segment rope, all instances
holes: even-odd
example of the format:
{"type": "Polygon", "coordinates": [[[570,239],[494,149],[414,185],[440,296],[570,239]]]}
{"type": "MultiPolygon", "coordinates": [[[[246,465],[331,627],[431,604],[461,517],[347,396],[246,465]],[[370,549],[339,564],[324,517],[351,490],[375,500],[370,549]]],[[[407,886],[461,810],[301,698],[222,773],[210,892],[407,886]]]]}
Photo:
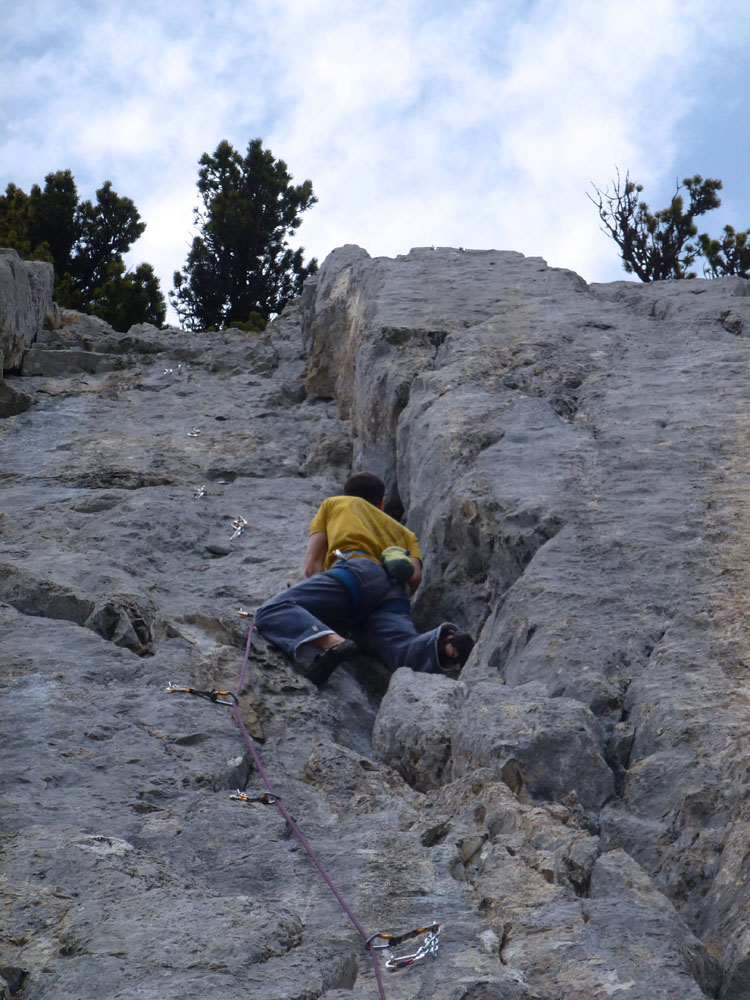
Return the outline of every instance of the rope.
{"type": "Polygon", "coordinates": [[[253,742],[248,732],[238,708],[238,699],[244,683],[250,654],[254,623],[250,622],[243,663],[232,706],[232,712],[268,793],[287,824],[298,840],[321,875],[326,884],[364,941],[371,957],[381,1000],[386,1000],[382,978],[377,959],[374,941],[377,935],[369,936],[359,922],[337,889],[270,783],[253,742]]]}

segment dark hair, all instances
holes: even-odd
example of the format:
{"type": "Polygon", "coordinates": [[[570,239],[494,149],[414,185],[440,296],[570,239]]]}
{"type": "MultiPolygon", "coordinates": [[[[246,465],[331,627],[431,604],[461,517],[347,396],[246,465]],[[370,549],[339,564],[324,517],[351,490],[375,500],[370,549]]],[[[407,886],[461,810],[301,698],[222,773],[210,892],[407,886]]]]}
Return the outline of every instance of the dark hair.
{"type": "Polygon", "coordinates": [[[356,496],[364,499],[375,506],[379,505],[385,494],[385,483],[377,476],[369,472],[355,473],[347,479],[344,488],[345,495],[356,496]]]}

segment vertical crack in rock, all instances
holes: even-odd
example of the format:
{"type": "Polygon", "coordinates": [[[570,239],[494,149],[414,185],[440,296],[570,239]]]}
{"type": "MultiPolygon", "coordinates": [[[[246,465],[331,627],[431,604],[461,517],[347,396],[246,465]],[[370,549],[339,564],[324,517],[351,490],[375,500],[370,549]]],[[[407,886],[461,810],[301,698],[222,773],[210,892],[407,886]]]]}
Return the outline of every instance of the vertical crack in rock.
{"type": "Polygon", "coordinates": [[[0,573],[5,831],[0,968],[26,969],[25,994],[93,998],[146,992],[259,998],[317,996],[375,986],[368,957],[334,898],[286,833],[277,809],[228,799],[232,784],[254,797],[265,787],[239,741],[231,709],[163,692],[167,681],[233,691],[249,619],[237,616],[298,580],[309,519],[354,468],[368,467],[387,480],[389,511],[418,533],[426,565],[414,616],[421,628],[454,619],[479,640],[459,680],[397,672],[364,657],[338,672],[320,693],[256,636],[238,706],[288,807],[365,926],[399,933],[438,918],[446,931],[438,956],[411,969],[405,990],[439,1000],[627,995],[744,1000],[750,951],[743,890],[748,881],[748,580],[748,282],[733,280],[587,286],[578,276],[516,253],[419,248],[392,260],[344,246],[329,257],[301,296],[261,335],[229,330],[199,335],[142,325],[120,334],[96,319],[55,310],[43,276],[6,254],[0,273],[2,569],[0,573]],[[7,326],[6,291],[26,319],[7,326]]]}

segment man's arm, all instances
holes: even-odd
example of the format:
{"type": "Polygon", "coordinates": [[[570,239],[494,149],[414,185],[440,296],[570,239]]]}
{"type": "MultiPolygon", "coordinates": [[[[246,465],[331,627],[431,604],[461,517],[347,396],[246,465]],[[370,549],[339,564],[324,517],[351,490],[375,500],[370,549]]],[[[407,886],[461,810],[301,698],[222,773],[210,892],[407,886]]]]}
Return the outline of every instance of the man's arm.
{"type": "Polygon", "coordinates": [[[415,593],[421,582],[422,576],[422,561],[416,557],[411,557],[411,560],[414,566],[414,572],[412,576],[408,581],[409,590],[411,595],[415,593]]]}
{"type": "Polygon", "coordinates": [[[311,534],[309,540],[305,556],[304,571],[306,577],[310,577],[315,574],[324,571],[325,567],[325,561],[328,549],[327,533],[323,531],[318,531],[311,534]]]}

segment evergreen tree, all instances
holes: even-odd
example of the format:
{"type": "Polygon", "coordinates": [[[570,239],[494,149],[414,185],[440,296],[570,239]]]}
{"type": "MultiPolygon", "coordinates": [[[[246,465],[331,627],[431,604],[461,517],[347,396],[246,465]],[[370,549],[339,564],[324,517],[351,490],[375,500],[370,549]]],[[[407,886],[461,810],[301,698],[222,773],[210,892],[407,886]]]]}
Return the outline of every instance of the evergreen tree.
{"type": "Polygon", "coordinates": [[[74,252],[78,236],[78,196],[74,177],[69,170],[47,174],[43,191],[37,184],[32,187],[29,199],[29,237],[34,246],[47,245],[57,273],[62,275],[71,271],[74,252]]]}
{"type": "Polygon", "coordinates": [[[55,299],[61,306],[94,313],[121,331],[136,322],[148,322],[161,326],[166,316],[166,304],[151,265],[142,264],[127,274],[122,256],[146,229],[132,200],[118,196],[108,180],[96,191],[95,200],[79,203],[75,181],[69,169],[47,174],[44,189],[35,184],[28,195],[14,184],[9,184],[4,196],[0,196],[0,246],[14,247],[23,257],[53,262],[55,270],[55,299]]]}
{"type": "Polygon", "coordinates": [[[141,263],[132,271],[127,272],[121,258],[115,256],[110,262],[103,280],[93,289],[90,311],[104,319],[116,330],[126,331],[135,324],[146,322],[159,327],[164,323],[166,304],[152,266],[147,263],[141,263]]]}
{"type": "MultiPolygon", "coordinates": [[[[76,256],[71,267],[71,273],[83,299],[87,301],[93,300],[97,289],[107,280],[111,281],[115,271],[111,271],[111,264],[122,264],[122,256],[143,233],[147,227],[142,221],[135,205],[129,198],[119,197],[113,189],[111,182],[107,181],[96,192],[96,203],[88,200],[78,205],[76,256]]],[[[123,265],[121,277],[125,276],[123,265]]]]}
{"type": "Polygon", "coordinates": [[[714,179],[704,179],[699,175],[684,179],[677,189],[668,208],[652,213],[646,202],[639,199],[644,186],[632,182],[627,172],[623,183],[618,172],[613,192],[601,191],[594,186],[598,198],[589,197],[597,207],[605,231],[612,237],[619,248],[626,272],[634,274],[644,282],[696,276],[689,269],[701,251],[702,236],[698,243],[693,242],[698,234],[695,218],[721,205],[718,192],[722,187],[722,182],[714,179]],[[688,200],[687,208],[681,190],[687,190],[688,200]]]}
{"type": "Polygon", "coordinates": [[[701,251],[707,263],[705,271],[710,277],[717,277],[735,275],[746,278],[750,277],[750,231],[736,232],[732,226],[728,225],[723,229],[724,237],[720,240],[712,239],[706,234],[700,235],[701,251]]]}
{"type": "Polygon", "coordinates": [[[299,293],[306,277],[318,270],[315,259],[305,266],[302,249],[292,250],[286,242],[301,222],[301,213],[317,202],[310,180],[294,187],[286,164],[264,149],[260,138],[249,142],[244,158],[225,139],[213,153],[201,156],[197,186],[202,205],[195,209],[195,220],[201,231],[193,240],[184,269],[174,273],[174,291],[170,293],[170,299],[184,325],[191,329],[221,328],[235,324],[259,326],[281,310],[288,300],[299,293]]]}

